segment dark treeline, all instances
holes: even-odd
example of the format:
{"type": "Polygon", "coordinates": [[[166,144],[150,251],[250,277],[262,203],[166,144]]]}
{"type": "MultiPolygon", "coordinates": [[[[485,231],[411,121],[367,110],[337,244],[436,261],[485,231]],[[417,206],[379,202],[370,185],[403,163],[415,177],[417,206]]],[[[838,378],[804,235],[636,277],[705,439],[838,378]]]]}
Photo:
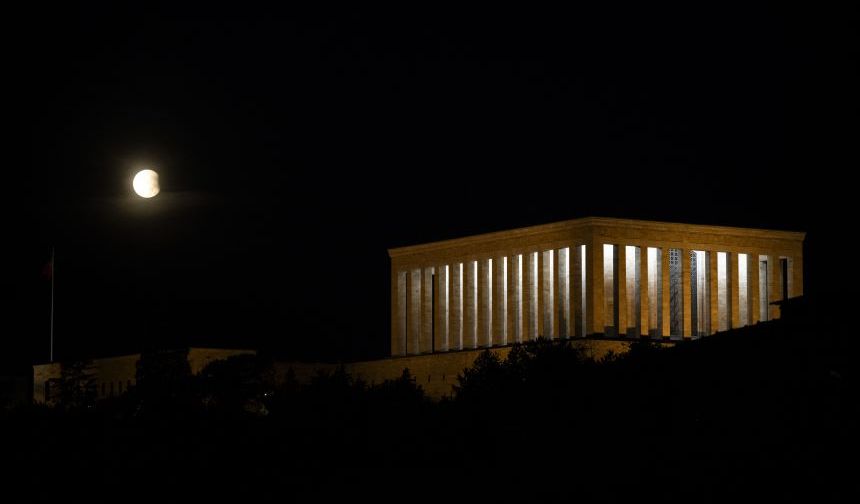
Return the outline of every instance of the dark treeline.
{"type": "Polygon", "coordinates": [[[271,365],[264,357],[244,356],[214,363],[196,377],[174,357],[154,353],[141,360],[137,386],[123,396],[91,404],[85,394],[68,392],[63,406],[52,409],[30,407],[4,413],[3,445],[24,472],[19,482],[36,494],[64,494],[108,498],[115,492],[133,492],[135,496],[267,496],[279,499],[376,496],[387,500],[449,495],[456,486],[462,498],[552,500],[561,497],[616,501],[644,498],[714,500],[746,497],[835,500],[846,497],[858,417],[858,391],[852,344],[817,330],[800,318],[757,325],[670,348],[637,342],[628,353],[594,361],[569,344],[541,340],[514,347],[504,361],[485,351],[472,369],[463,371],[454,398],[430,402],[406,370],[400,379],[371,386],[338,370],[301,386],[289,374],[276,385],[271,365]]]}

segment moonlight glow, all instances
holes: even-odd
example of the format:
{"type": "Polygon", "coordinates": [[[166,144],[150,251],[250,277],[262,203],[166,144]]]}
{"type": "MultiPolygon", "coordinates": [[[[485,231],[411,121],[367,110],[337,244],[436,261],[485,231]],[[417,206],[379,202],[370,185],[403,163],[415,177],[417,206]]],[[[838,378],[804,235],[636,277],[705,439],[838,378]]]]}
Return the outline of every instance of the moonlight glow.
{"type": "Polygon", "coordinates": [[[158,173],[152,170],[146,169],[136,174],[133,180],[133,189],[138,195],[144,198],[151,198],[157,195],[160,191],[158,173]]]}

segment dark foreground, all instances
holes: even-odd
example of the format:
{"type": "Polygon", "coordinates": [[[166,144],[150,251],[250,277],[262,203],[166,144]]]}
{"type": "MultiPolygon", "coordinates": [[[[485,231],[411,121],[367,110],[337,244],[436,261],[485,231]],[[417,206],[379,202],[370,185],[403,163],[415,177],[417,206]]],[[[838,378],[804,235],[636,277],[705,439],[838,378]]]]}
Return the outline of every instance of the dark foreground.
{"type": "Polygon", "coordinates": [[[125,396],[90,407],[85,404],[53,409],[25,408],[2,413],[2,444],[12,488],[20,500],[67,496],[94,500],[264,497],[279,501],[371,498],[402,501],[438,499],[493,501],[615,501],[648,500],[721,501],[739,499],[840,501],[853,496],[857,448],[858,394],[854,345],[829,333],[821,333],[800,317],[718,335],[667,350],[639,344],[628,355],[593,363],[566,345],[539,342],[519,347],[502,363],[485,354],[474,370],[463,375],[457,398],[439,403],[428,402],[408,376],[371,388],[337,372],[302,387],[290,381],[276,388],[267,378],[265,359],[241,359],[214,368],[196,380],[178,373],[168,379],[150,377],[125,396]]]}

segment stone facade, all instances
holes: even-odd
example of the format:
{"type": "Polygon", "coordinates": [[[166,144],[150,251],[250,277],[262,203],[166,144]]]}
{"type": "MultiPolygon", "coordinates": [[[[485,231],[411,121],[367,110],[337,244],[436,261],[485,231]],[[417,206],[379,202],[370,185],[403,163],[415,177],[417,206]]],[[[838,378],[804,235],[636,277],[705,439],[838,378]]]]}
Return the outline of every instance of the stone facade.
{"type": "MultiPolygon", "coordinates": [[[[371,384],[400,377],[406,367],[431,398],[450,396],[458,376],[486,348],[504,358],[512,344],[539,338],[571,339],[596,359],[610,351],[624,353],[634,339],[647,338],[663,342],[681,341],[780,317],[778,302],[803,294],[803,233],[592,217],[388,250],[391,260],[391,358],[343,364],[346,372],[371,384]]],[[[94,360],[100,398],[122,393],[135,383],[138,354],[94,360]]],[[[299,383],[308,383],[316,373],[334,371],[335,364],[276,362],[275,380],[282,383],[290,371],[299,383]]],[[[60,378],[61,364],[34,365],[34,402],[45,403],[50,380],[60,378]]],[[[191,348],[188,358],[194,375],[200,372],[209,362],[252,351],[191,348]]]]}
{"type": "MultiPolygon", "coordinates": [[[[136,384],[137,363],[140,359],[140,353],[120,356],[93,359],[91,371],[94,375],[97,399],[102,399],[120,395],[136,384]]],[[[53,404],[51,384],[60,379],[62,371],[62,362],[33,365],[33,401],[37,404],[53,404]]],[[[211,362],[237,355],[254,354],[254,350],[246,350],[191,347],[188,351],[188,360],[192,374],[198,374],[211,362]]]]}
{"type": "Polygon", "coordinates": [[[548,338],[612,337],[684,340],[779,317],[778,301],[803,294],[803,233],[795,232],[592,217],[388,250],[391,261],[391,355],[396,357],[501,346],[542,336],[548,338]]]}
{"type": "MultiPolygon", "coordinates": [[[[386,380],[393,380],[400,377],[404,369],[408,369],[416,381],[430,398],[437,399],[451,396],[459,374],[471,367],[478,355],[486,349],[473,349],[393,358],[381,360],[358,362],[345,365],[345,371],[355,378],[360,378],[370,384],[378,384],[386,380]]],[[[623,341],[583,339],[573,343],[583,349],[586,355],[599,360],[610,351],[616,354],[624,354],[628,349],[630,343],[623,341]]],[[[504,360],[512,346],[496,346],[488,349],[504,360]]]]}
{"type": "MultiPolygon", "coordinates": [[[[386,380],[395,380],[401,377],[404,369],[408,369],[415,381],[431,399],[438,399],[451,396],[457,383],[457,376],[473,365],[475,360],[484,349],[467,350],[443,352],[348,363],[343,364],[344,371],[355,379],[361,379],[369,385],[377,385],[386,380]]],[[[339,366],[335,364],[288,362],[276,362],[275,367],[275,379],[277,383],[284,383],[288,373],[292,373],[294,381],[301,384],[307,384],[319,373],[331,373],[339,366]]],[[[613,340],[580,339],[572,343],[583,350],[585,355],[597,359],[604,357],[610,351],[616,354],[624,354],[629,348],[630,342],[613,340]]],[[[504,359],[511,350],[511,346],[495,346],[487,349],[504,359]]]]}

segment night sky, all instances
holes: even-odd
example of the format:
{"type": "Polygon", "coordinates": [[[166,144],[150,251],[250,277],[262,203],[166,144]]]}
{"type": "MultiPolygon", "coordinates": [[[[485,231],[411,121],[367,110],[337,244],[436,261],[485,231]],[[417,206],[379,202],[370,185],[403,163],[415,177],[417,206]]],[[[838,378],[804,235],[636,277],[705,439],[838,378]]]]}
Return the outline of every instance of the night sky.
{"type": "Polygon", "coordinates": [[[849,147],[856,144],[857,39],[851,23],[836,13],[745,10],[741,12],[695,11],[464,12],[439,9],[353,12],[150,10],[137,6],[128,10],[99,7],[61,12],[21,12],[12,29],[7,118],[16,157],[7,160],[3,239],[4,366],[44,361],[48,355],[50,283],[40,277],[53,245],[56,249],[56,350],[58,358],[135,351],[153,346],[210,345],[263,348],[292,359],[383,357],[389,347],[389,268],[386,248],[593,215],[807,231],[807,293],[821,292],[839,280],[817,273],[839,226],[851,227],[854,189],[839,175],[858,167],[849,147]],[[160,172],[163,192],[151,201],[133,197],[130,182],[135,171],[147,166],[160,172]]]}

